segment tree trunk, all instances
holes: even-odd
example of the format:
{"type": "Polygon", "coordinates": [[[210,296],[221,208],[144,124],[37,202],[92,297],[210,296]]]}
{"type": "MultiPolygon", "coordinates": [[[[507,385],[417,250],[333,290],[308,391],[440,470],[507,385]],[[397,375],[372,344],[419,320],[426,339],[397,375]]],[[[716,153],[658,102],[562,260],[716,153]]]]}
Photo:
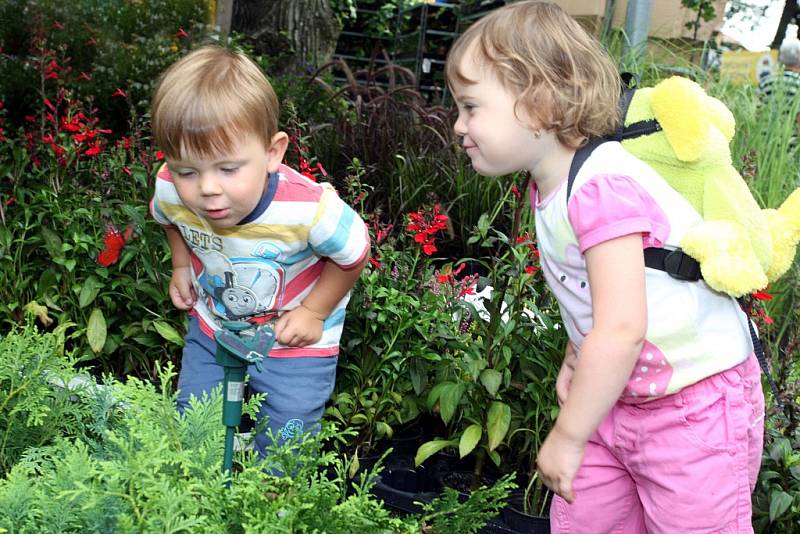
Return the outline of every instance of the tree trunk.
{"type": "Polygon", "coordinates": [[[798,11],[798,0],[786,0],[776,33],[770,46],[770,48],[779,48],[781,43],[782,43],[787,26],[794,21],[798,11]]]}
{"type": "Polygon", "coordinates": [[[232,29],[244,33],[257,52],[275,58],[275,70],[282,72],[289,70],[300,70],[309,66],[314,68],[331,60],[341,28],[334,16],[329,0],[235,0],[232,29]]]}

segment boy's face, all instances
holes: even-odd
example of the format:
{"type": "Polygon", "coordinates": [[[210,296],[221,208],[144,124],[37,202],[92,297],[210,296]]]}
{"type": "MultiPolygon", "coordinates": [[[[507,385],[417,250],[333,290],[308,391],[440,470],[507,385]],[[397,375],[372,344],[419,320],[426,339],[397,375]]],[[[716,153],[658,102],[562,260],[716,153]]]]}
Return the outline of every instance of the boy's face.
{"type": "Polygon", "coordinates": [[[454,97],[458,108],[458,117],[454,127],[455,133],[463,138],[463,146],[470,158],[473,166],[478,173],[489,176],[501,176],[525,169],[531,169],[539,158],[542,151],[542,145],[532,132],[537,126],[535,121],[522,122],[515,113],[516,96],[505,88],[497,78],[492,69],[477,62],[469,51],[461,58],[460,71],[466,78],[478,81],[470,85],[453,84],[454,97]]]}
{"type": "Polygon", "coordinates": [[[273,137],[271,145],[265,148],[263,142],[253,135],[248,136],[237,142],[230,153],[209,158],[202,158],[189,154],[182,154],[179,159],[167,159],[167,166],[171,174],[176,190],[184,205],[215,227],[220,228],[232,227],[252,212],[258,204],[266,186],[268,174],[276,171],[283,157],[287,144],[286,133],[280,132],[273,137]]]}

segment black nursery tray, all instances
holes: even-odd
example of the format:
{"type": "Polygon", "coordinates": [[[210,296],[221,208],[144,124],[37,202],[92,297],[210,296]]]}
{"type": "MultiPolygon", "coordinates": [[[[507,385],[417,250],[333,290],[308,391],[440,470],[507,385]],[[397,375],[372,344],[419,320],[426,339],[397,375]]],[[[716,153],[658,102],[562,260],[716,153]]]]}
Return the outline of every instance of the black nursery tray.
{"type": "MultiPolygon", "coordinates": [[[[424,473],[422,468],[402,467],[396,467],[383,470],[371,492],[376,496],[381,499],[388,508],[405,514],[418,514],[422,513],[422,507],[419,503],[429,503],[438,495],[438,489],[435,485],[424,473]]],[[[529,534],[531,533],[512,529],[499,517],[489,520],[485,526],[478,531],[482,534],[529,534]]],[[[549,528],[542,530],[537,530],[535,534],[545,534],[549,533],[549,528]]]]}

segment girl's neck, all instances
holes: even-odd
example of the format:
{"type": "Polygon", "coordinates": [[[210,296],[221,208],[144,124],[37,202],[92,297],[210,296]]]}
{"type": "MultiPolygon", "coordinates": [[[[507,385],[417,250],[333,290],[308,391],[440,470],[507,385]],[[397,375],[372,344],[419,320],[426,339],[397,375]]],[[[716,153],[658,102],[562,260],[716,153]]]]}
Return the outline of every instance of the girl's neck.
{"type": "Polygon", "coordinates": [[[558,188],[567,178],[572,160],[575,153],[575,149],[569,147],[554,139],[552,146],[545,157],[536,162],[530,170],[531,175],[536,184],[539,196],[539,198],[545,198],[558,188]]]}

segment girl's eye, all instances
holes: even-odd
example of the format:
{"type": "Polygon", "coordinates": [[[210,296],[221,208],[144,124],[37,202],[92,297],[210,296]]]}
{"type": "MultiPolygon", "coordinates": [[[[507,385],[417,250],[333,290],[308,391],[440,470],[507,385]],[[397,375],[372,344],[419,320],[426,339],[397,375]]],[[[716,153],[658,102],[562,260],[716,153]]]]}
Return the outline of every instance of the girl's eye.
{"type": "Polygon", "coordinates": [[[224,173],[227,174],[231,174],[236,173],[239,169],[239,167],[224,167],[220,170],[224,173]]]}
{"type": "Polygon", "coordinates": [[[192,170],[180,170],[176,172],[178,176],[183,178],[191,176],[196,173],[192,170]]]}

